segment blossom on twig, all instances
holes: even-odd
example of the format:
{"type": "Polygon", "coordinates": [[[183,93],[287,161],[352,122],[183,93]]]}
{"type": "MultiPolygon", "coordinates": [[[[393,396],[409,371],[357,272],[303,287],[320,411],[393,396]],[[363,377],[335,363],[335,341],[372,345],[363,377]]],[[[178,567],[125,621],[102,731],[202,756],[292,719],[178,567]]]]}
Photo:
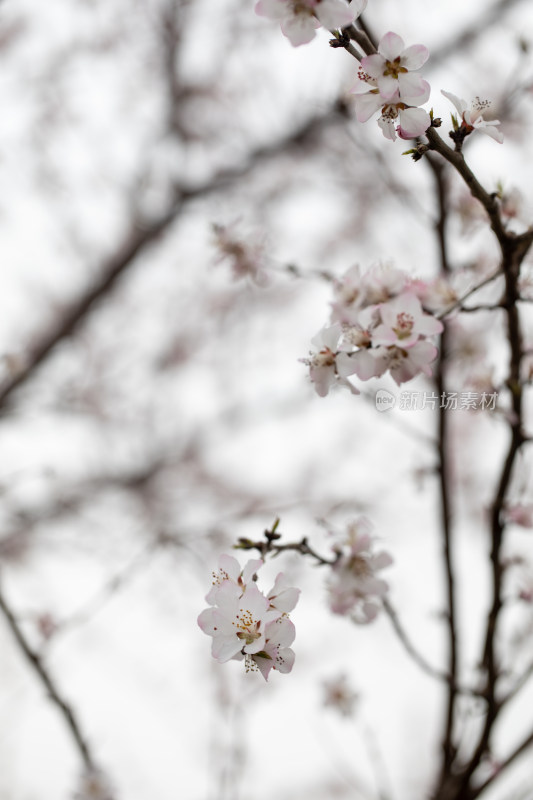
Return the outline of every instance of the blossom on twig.
{"type": "Polygon", "coordinates": [[[498,142],[503,144],[504,138],[503,133],[496,128],[500,124],[499,120],[485,120],[483,114],[490,106],[490,102],[476,97],[469,106],[466,101],[453,94],[453,93],[441,90],[441,92],[455,107],[460,115],[461,125],[458,129],[465,136],[475,131],[480,131],[486,134],[498,142]]]}
{"type": "Polygon", "coordinates": [[[362,13],[366,6],[368,0],[352,0],[349,6],[344,0],[260,0],[256,3],[255,10],[257,14],[280,22],[282,31],[294,47],[310,42],[314,38],[316,30],[321,25],[325,28],[331,30],[348,26],[362,13]]]}
{"type": "Polygon", "coordinates": [[[232,660],[245,660],[246,672],[259,670],[267,681],[271,668],[283,673],[290,672],[294,663],[294,654],[290,647],[295,637],[294,626],[287,613],[292,611],[298,601],[300,590],[289,586],[283,574],[279,573],[267,597],[260,591],[254,579],[256,571],[264,564],[260,559],[251,559],[242,570],[236,559],[227,555],[222,555],[219,561],[219,572],[213,573],[214,583],[205,599],[211,606],[200,613],[197,623],[204,633],[212,637],[212,655],[220,664],[232,660]]]}

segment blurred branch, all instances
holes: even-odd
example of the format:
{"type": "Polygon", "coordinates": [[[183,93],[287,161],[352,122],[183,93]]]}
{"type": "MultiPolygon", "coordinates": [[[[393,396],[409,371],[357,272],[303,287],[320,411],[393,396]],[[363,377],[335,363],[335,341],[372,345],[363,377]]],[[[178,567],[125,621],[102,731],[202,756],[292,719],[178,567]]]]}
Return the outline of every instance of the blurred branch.
{"type": "Polygon", "coordinates": [[[491,27],[496,24],[501,25],[504,16],[524,0],[496,0],[481,19],[477,14],[472,23],[466,26],[461,33],[456,34],[443,44],[432,50],[428,66],[430,70],[444,62],[451,56],[457,52],[468,52],[472,44],[483,35],[491,27]]]}
{"type": "Polygon", "coordinates": [[[54,680],[44,665],[42,658],[33,650],[27,641],[0,587],[0,610],[3,614],[22,652],[28,663],[33,669],[46,690],[51,701],[59,710],[71,734],[77,749],[88,772],[96,771],[95,761],[80,728],[79,723],[73,709],[63,698],[54,680]]]}
{"type": "Polygon", "coordinates": [[[124,240],[99,270],[100,277],[66,309],[54,325],[35,337],[35,344],[29,345],[18,367],[9,376],[0,389],[0,410],[4,409],[13,392],[25,384],[61,343],[73,335],[88,316],[97,302],[105,298],[112,291],[119,280],[145,251],[148,246],[154,243],[173,225],[180,215],[185,204],[208,197],[223,190],[227,190],[261,164],[283,153],[298,150],[316,136],[325,128],[345,118],[345,109],[340,100],[321,113],[315,115],[284,137],[272,144],[256,148],[241,165],[222,170],[205,183],[195,187],[175,187],[174,196],[166,211],[156,220],[136,219],[124,240]]]}
{"type": "Polygon", "coordinates": [[[527,750],[533,745],[533,731],[516,747],[516,749],[501,762],[498,763],[497,771],[480,785],[471,792],[470,797],[474,800],[488,787],[510,766],[527,750]]]}

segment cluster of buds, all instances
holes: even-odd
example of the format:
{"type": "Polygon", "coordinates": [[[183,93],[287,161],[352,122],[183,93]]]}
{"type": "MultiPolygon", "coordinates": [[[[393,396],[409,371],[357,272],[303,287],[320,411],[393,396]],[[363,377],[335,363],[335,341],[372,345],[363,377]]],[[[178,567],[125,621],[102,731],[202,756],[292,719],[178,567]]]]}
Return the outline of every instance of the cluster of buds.
{"type": "Polygon", "coordinates": [[[386,138],[394,141],[397,135],[403,139],[412,139],[422,135],[431,125],[431,118],[428,112],[419,107],[428,101],[430,93],[430,85],[416,72],[426,61],[430,53],[424,45],[418,44],[406,48],[403,39],[395,33],[389,31],[380,41],[377,53],[362,58],[356,82],[351,91],[356,95],[355,102],[356,118],[361,122],[365,122],[377,112],[381,112],[378,124],[386,138]]]}
{"type": "Polygon", "coordinates": [[[295,655],[290,647],[295,637],[294,625],[289,618],[289,612],[293,610],[299,598],[300,589],[289,587],[283,573],[279,573],[271,590],[265,596],[256,585],[256,574],[264,562],[260,559],[250,559],[242,570],[236,558],[223,554],[219,560],[219,571],[213,574],[213,585],[205,599],[210,606],[199,614],[198,623],[203,632],[212,637],[212,655],[220,664],[232,660],[244,660],[246,671],[260,671],[266,681],[272,668],[282,673],[289,673],[293,667],[295,655]]]}
{"type": "Polygon", "coordinates": [[[424,311],[421,300],[428,288],[424,281],[411,281],[407,275],[396,269],[378,266],[361,275],[359,267],[355,266],[336,284],[331,324],[323,328],[312,341],[316,348],[309,358],[301,359],[309,368],[311,379],[319,396],[326,396],[332,384],[339,383],[346,386],[354,393],[360,393],[347,378],[354,375],[363,381],[382,376],[388,370],[398,385],[411,379],[420,373],[431,376],[431,365],[439,351],[427,338],[441,332],[444,326],[436,317],[424,311]]]}

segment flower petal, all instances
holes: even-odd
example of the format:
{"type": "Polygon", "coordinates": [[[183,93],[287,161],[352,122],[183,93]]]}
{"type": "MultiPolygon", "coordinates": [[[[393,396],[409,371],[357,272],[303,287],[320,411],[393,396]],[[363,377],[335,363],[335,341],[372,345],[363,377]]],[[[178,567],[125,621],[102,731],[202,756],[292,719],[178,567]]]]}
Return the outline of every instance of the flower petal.
{"type": "Polygon", "coordinates": [[[401,59],[401,63],[409,70],[417,70],[426,62],[429,56],[429,52],[428,48],[420,44],[416,44],[407,48],[402,52],[401,59]]]}
{"type": "Polygon", "coordinates": [[[397,34],[393,32],[387,32],[382,38],[378,47],[378,51],[386,60],[393,61],[402,54],[405,47],[404,40],[397,34]]]}

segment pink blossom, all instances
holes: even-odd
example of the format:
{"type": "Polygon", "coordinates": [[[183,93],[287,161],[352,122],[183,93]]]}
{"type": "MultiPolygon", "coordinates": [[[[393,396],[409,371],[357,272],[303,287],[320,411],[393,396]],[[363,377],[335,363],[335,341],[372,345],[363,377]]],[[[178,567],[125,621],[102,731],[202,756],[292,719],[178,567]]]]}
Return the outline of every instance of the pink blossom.
{"type": "Polygon", "coordinates": [[[308,43],[314,38],[316,30],[321,25],[330,30],[344,27],[351,24],[362,12],[366,6],[368,0],[353,0],[349,6],[344,0],[259,0],[255,6],[255,10],[257,14],[280,22],[283,34],[288,38],[293,46],[298,46],[308,43]]]}
{"type": "Polygon", "coordinates": [[[224,582],[230,582],[239,592],[239,594],[243,594],[254,575],[264,563],[261,559],[250,559],[242,570],[238,561],[233,557],[226,554],[222,554],[219,559],[219,569],[217,573],[212,572],[213,584],[212,588],[205,598],[210,605],[216,605],[216,595],[219,588],[224,582]]]}
{"type": "Polygon", "coordinates": [[[294,627],[288,616],[288,612],[293,610],[299,598],[300,590],[290,586],[281,572],[277,576],[274,584],[267,597],[260,591],[253,579],[255,572],[262,564],[262,560],[250,560],[242,570],[235,558],[223,554],[220,559],[218,573],[213,573],[214,584],[206,598],[212,606],[203,610],[198,617],[198,624],[204,633],[212,637],[212,656],[222,664],[230,660],[245,660],[246,671],[260,670],[266,680],[271,669],[284,673],[290,672],[294,662],[294,653],[290,648],[295,636],[294,627]]]}
{"type": "Polygon", "coordinates": [[[74,800],[113,800],[115,795],[106,776],[98,769],[93,768],[85,771],[81,779],[79,789],[74,795],[74,800]]]}
{"type": "Polygon", "coordinates": [[[265,633],[265,645],[263,649],[250,657],[248,669],[253,669],[250,662],[252,662],[267,681],[271,668],[283,673],[289,673],[294,665],[295,655],[290,646],[293,642],[295,637],[295,629],[293,623],[284,615],[267,625],[265,633]]]}
{"type": "MultiPolygon", "coordinates": [[[[408,381],[415,377],[417,374],[422,373],[430,377],[433,371],[429,365],[435,360],[438,354],[438,349],[428,341],[422,340],[417,342],[408,348],[393,346],[385,349],[385,353],[379,353],[384,360],[385,368],[389,370],[397,385],[408,381]]],[[[378,348],[378,350],[383,350],[386,348],[378,348]]]]}
{"type": "Polygon", "coordinates": [[[394,141],[397,133],[402,139],[410,139],[424,134],[431,124],[431,118],[425,110],[417,108],[429,100],[430,88],[428,82],[420,79],[419,91],[413,96],[405,95],[401,98],[398,90],[387,101],[381,96],[376,80],[364,72],[361,67],[358,77],[358,81],[351,90],[355,95],[355,106],[357,121],[366,122],[376,113],[381,110],[381,116],[377,122],[385,137],[394,141]],[[395,122],[400,122],[396,127],[395,122]]]}
{"type": "Polygon", "coordinates": [[[422,336],[430,336],[440,333],[443,329],[443,324],[433,316],[424,313],[419,299],[413,292],[407,291],[379,307],[381,323],[372,333],[372,341],[374,345],[397,345],[404,348],[412,347],[422,336]]]}
{"type": "Polygon", "coordinates": [[[517,504],[507,508],[505,515],[508,522],[511,522],[525,528],[533,528],[533,504],[517,504]]]}
{"type": "Polygon", "coordinates": [[[245,593],[239,597],[230,581],[224,581],[216,592],[216,606],[203,610],[198,618],[199,627],[208,635],[213,636],[212,649],[212,656],[221,663],[228,661],[238,653],[255,654],[265,647],[265,628],[267,624],[280,616],[282,612],[270,608],[270,604],[254,583],[248,586],[245,593]]]}
{"type": "Polygon", "coordinates": [[[298,601],[300,593],[300,589],[289,587],[288,582],[283,573],[279,573],[276,578],[274,586],[267,595],[271,608],[275,608],[283,613],[287,613],[293,610],[298,601]]]}
{"type": "Polygon", "coordinates": [[[333,567],[328,586],[330,594],[330,608],[335,613],[345,615],[349,613],[354,621],[360,623],[368,623],[375,618],[380,608],[380,599],[388,592],[388,584],[375,574],[393,563],[391,556],[385,552],[373,553],[374,539],[370,533],[371,529],[370,523],[364,517],[349,525],[346,539],[337,550],[339,557],[333,567]]]}
{"type": "Polygon", "coordinates": [[[354,393],[360,393],[347,380],[348,376],[352,375],[355,371],[349,355],[345,352],[339,352],[339,343],[342,333],[342,326],[338,323],[328,327],[324,327],[312,340],[318,351],[311,354],[310,358],[300,360],[309,366],[311,380],[314,384],[317,394],[322,397],[327,395],[331,386],[337,382],[343,383],[354,393]]]}
{"type": "Polygon", "coordinates": [[[411,99],[424,96],[426,92],[425,82],[420,75],[409,74],[420,68],[426,61],[429,55],[428,49],[420,44],[406,48],[403,39],[393,32],[389,32],[382,37],[378,47],[378,53],[364,57],[361,61],[362,66],[367,75],[375,80],[380,95],[383,100],[390,100],[396,96],[400,99],[413,105],[419,105],[427,101],[412,103],[411,99]]]}
{"type": "Polygon", "coordinates": [[[353,715],[354,707],[358,699],[358,695],[350,686],[346,675],[342,674],[336,678],[323,683],[324,691],[324,706],[330,706],[336,710],[343,716],[348,717],[353,715]]]}
{"type": "Polygon", "coordinates": [[[492,120],[488,121],[483,119],[483,112],[490,107],[490,102],[476,97],[469,107],[466,101],[447,91],[441,90],[441,92],[446,98],[450,100],[457,110],[461,118],[462,124],[468,133],[478,130],[488,135],[499,143],[503,143],[504,137],[501,131],[497,130],[497,126],[500,124],[499,120],[492,120]]]}

